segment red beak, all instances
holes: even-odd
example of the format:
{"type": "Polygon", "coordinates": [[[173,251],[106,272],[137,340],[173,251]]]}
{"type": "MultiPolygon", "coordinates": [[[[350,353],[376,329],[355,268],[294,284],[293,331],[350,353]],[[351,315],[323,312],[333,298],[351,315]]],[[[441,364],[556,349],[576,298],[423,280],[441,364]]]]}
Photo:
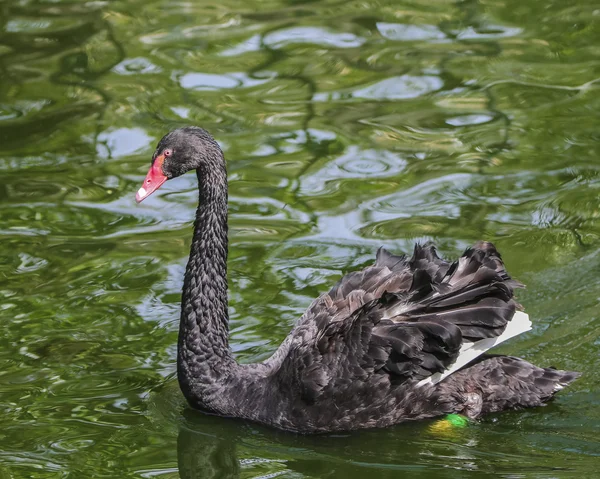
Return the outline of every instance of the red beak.
{"type": "Polygon", "coordinates": [[[136,202],[139,203],[158,189],[167,179],[162,170],[162,165],[164,161],[164,155],[157,156],[148,172],[141,188],[136,192],[136,202]]]}

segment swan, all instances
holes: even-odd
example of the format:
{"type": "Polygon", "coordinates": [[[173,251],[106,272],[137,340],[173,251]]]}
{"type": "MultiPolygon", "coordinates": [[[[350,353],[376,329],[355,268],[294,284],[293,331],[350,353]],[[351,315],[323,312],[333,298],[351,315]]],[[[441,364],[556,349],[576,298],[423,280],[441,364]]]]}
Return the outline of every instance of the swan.
{"type": "Polygon", "coordinates": [[[168,180],[195,169],[198,180],[199,196],[190,254],[184,277],[178,339],[177,372],[181,392],[192,407],[212,414],[245,419],[297,433],[318,433],[390,426],[401,422],[454,414],[475,418],[488,413],[543,405],[557,392],[577,378],[580,373],[539,367],[517,357],[484,354],[488,349],[531,328],[531,323],[514,299],[513,290],[523,286],[509,276],[494,244],[482,241],[467,249],[457,261],[451,263],[439,258],[433,245],[416,245],[412,257],[397,256],[380,247],[373,266],[344,275],[332,289],[315,299],[274,354],[261,364],[238,364],[229,348],[227,263],[228,247],[227,210],[228,187],[224,155],[216,140],[199,126],[174,129],[159,141],[148,173],[135,198],[139,204],[168,180]]]}

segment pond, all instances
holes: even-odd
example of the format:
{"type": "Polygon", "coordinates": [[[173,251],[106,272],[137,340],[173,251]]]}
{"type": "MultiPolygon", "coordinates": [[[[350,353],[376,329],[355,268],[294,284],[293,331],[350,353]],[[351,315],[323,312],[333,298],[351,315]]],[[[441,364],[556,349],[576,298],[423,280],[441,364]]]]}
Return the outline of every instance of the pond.
{"type": "Polygon", "coordinates": [[[600,161],[600,7],[594,1],[524,0],[295,1],[291,0],[196,2],[141,1],[9,0],[0,4],[0,325],[0,478],[362,478],[449,478],[478,477],[535,478],[594,477],[600,463],[600,161]],[[345,272],[370,264],[381,244],[395,252],[411,252],[414,243],[434,240],[445,258],[454,258],[479,238],[495,242],[512,275],[528,285],[517,297],[535,322],[532,331],[497,349],[542,365],[580,371],[584,375],[546,407],[493,415],[462,429],[443,429],[434,421],[345,434],[302,437],[243,422],[203,415],[186,407],[174,376],[180,294],[197,195],[193,173],[171,182],[138,207],[133,199],[146,173],[157,141],[170,129],[189,124],[203,126],[214,134],[226,153],[230,183],[230,304],[232,347],[241,362],[264,360],[275,350],[313,298],[330,287],[345,272]]]}

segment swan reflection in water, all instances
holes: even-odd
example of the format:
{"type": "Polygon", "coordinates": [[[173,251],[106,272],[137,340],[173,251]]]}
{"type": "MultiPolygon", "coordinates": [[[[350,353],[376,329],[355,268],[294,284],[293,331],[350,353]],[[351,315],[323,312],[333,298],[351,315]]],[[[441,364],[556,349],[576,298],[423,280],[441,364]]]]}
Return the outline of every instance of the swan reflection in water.
{"type": "MultiPolygon", "coordinates": [[[[179,476],[183,479],[294,477],[303,478],[360,478],[373,473],[379,479],[416,478],[462,478],[467,470],[472,478],[489,477],[490,473],[502,475],[520,475],[524,473],[555,474],[559,470],[568,470],[561,458],[537,457],[528,453],[542,437],[524,433],[522,412],[513,413],[509,419],[503,416],[501,424],[493,417],[478,423],[471,423],[467,428],[456,428],[441,420],[406,423],[383,429],[356,431],[351,433],[304,436],[273,430],[256,424],[206,415],[190,410],[185,410],[180,424],[177,443],[179,476]],[[498,447],[492,455],[487,448],[490,443],[498,447]]],[[[546,408],[545,414],[560,414],[561,406],[553,404],[546,408]]],[[[539,421],[539,415],[532,413],[525,421],[533,428],[539,421]]]]}
{"type": "MultiPolygon", "coordinates": [[[[255,424],[205,415],[185,409],[177,438],[177,458],[180,477],[184,479],[205,479],[249,477],[276,477],[280,475],[294,477],[362,477],[375,469],[378,478],[397,478],[398,474],[411,472],[411,477],[430,477],[432,470],[440,471],[442,477],[457,477],[460,471],[481,469],[488,470],[491,466],[489,458],[479,454],[476,448],[479,434],[477,427],[462,429],[448,429],[438,421],[404,424],[389,429],[362,431],[339,435],[303,436],[268,429],[255,424]]],[[[523,464],[526,458],[520,457],[511,464],[523,464]]],[[[502,455],[503,460],[512,456],[502,455]]]]}
{"type": "Polygon", "coordinates": [[[208,432],[193,428],[193,424],[186,422],[180,426],[177,442],[177,460],[181,479],[214,479],[221,478],[226,479],[239,477],[240,465],[236,453],[236,440],[232,437],[219,437],[218,431],[208,432]]]}

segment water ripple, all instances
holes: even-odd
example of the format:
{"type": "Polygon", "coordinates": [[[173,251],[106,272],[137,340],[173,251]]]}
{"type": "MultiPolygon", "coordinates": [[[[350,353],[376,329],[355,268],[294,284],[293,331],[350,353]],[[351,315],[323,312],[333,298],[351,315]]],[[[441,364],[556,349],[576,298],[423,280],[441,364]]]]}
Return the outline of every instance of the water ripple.
{"type": "Polygon", "coordinates": [[[0,147],[0,298],[0,444],[0,477],[150,477],[363,477],[365,470],[376,476],[551,476],[596,474],[600,401],[597,392],[600,351],[598,318],[600,221],[597,112],[600,108],[594,2],[503,2],[281,2],[51,1],[4,2],[1,32],[0,147]],[[427,422],[382,430],[313,438],[277,434],[256,425],[193,413],[185,404],[175,378],[179,302],[198,194],[193,173],[169,182],[139,206],[134,199],[158,139],[171,127],[201,125],[216,135],[228,158],[230,242],[228,269],[232,348],[242,361],[262,360],[275,350],[306,307],[347,272],[371,264],[378,246],[409,253],[415,241],[435,240],[443,257],[453,258],[479,238],[496,242],[512,275],[529,286],[517,296],[534,320],[534,330],[502,348],[539,364],[582,371],[584,376],[546,408],[492,416],[467,428],[444,432],[427,422]]]}
{"type": "Polygon", "coordinates": [[[366,40],[351,33],[335,33],[319,27],[291,27],[293,28],[282,29],[266,35],[263,40],[264,44],[272,48],[281,48],[285,46],[301,43],[314,43],[325,47],[348,48],[360,47],[366,40]]]}

